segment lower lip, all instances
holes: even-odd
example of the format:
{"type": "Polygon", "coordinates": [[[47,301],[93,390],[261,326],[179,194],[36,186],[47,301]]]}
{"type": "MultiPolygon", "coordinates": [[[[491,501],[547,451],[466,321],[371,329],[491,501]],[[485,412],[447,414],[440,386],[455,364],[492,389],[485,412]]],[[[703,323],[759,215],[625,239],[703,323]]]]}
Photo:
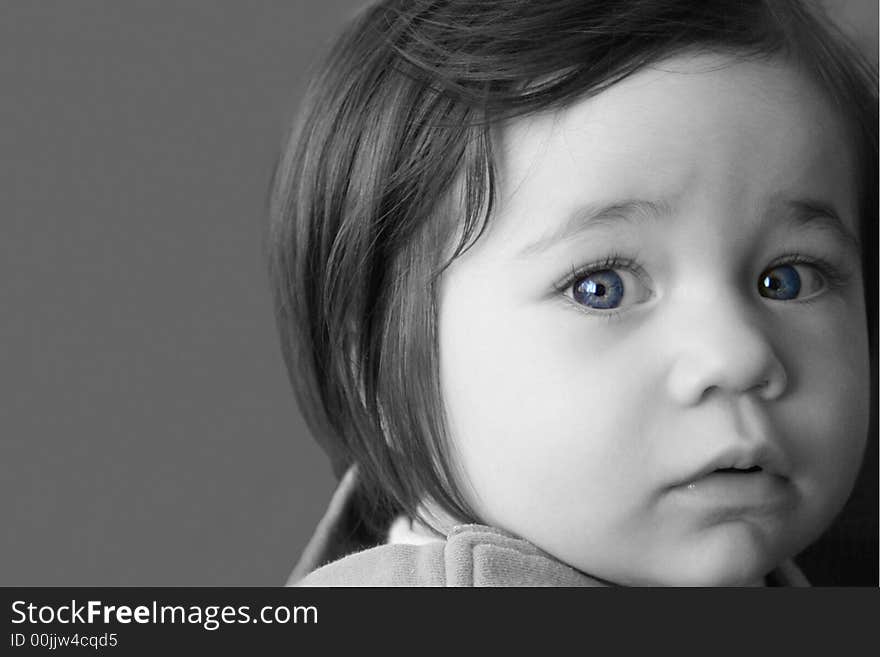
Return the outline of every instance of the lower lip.
{"type": "Polygon", "coordinates": [[[787,479],[761,471],[753,473],[738,473],[713,472],[679,488],[681,498],[686,504],[733,511],[740,510],[771,511],[783,506],[790,500],[791,490],[787,479]]]}

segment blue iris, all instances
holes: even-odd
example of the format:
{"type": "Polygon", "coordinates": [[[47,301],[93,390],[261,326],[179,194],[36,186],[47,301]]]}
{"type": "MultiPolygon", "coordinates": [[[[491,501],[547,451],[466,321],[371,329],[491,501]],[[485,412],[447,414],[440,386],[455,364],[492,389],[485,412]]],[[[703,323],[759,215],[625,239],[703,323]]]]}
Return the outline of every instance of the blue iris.
{"type": "Polygon", "coordinates": [[[801,289],[801,278],[794,266],[790,265],[781,265],[772,268],[763,273],[760,279],[758,287],[761,295],[767,298],[777,300],[790,300],[798,297],[801,289]]]}
{"type": "Polygon", "coordinates": [[[585,306],[596,309],[609,309],[619,307],[624,295],[624,286],[621,277],[612,270],[602,270],[591,273],[577,281],[573,288],[574,299],[585,306]]]}

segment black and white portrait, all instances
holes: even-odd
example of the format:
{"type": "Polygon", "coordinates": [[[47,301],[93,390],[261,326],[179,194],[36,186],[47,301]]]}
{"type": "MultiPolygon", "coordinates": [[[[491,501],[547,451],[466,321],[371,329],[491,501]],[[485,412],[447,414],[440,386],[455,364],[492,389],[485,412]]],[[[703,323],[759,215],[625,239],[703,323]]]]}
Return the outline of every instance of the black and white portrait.
{"type": "Polygon", "coordinates": [[[875,586],[877,582],[877,5],[857,0],[555,0],[113,3],[86,1],[5,4],[0,36],[3,239],[3,416],[4,584],[18,586],[875,586]]]}

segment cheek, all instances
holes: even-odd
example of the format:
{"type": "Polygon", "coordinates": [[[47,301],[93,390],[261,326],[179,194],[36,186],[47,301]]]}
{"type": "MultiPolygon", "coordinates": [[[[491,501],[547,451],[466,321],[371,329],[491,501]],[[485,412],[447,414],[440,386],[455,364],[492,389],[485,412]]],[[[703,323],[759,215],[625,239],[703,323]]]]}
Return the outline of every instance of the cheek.
{"type": "Polygon", "coordinates": [[[451,439],[464,490],[471,490],[470,500],[486,522],[494,521],[516,532],[518,518],[524,522],[559,514],[560,518],[603,506],[606,496],[621,502],[638,497],[626,494],[620,488],[641,478],[622,476],[626,471],[634,474],[645,460],[634,439],[642,434],[634,424],[639,414],[632,414],[634,388],[625,376],[634,369],[620,366],[625,354],[597,343],[584,334],[582,318],[573,316],[573,322],[542,320],[543,315],[493,303],[466,304],[452,299],[441,311],[441,379],[451,439]]]}
{"type": "Polygon", "coordinates": [[[804,494],[813,498],[818,506],[833,514],[843,504],[854,482],[867,439],[870,403],[870,376],[867,338],[863,313],[830,314],[824,324],[811,325],[806,323],[788,340],[784,358],[789,372],[791,395],[780,403],[778,414],[783,424],[796,469],[804,474],[799,483],[804,494]]]}

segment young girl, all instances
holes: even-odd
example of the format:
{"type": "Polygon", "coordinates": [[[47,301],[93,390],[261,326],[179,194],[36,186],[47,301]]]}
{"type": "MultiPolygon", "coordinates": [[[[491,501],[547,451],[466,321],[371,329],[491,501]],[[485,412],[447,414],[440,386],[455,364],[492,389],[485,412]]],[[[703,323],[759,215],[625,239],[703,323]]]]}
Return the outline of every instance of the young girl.
{"type": "Polygon", "coordinates": [[[277,168],[272,203],[271,262],[278,321],[286,363],[304,415],[344,480],[291,580],[310,585],[793,585],[805,580],[791,560],[830,525],[852,491],[868,437],[876,290],[877,152],[875,75],[837,33],[806,6],[792,1],[388,0],[368,10],[344,33],[310,91],[301,122],[277,168]]]}

